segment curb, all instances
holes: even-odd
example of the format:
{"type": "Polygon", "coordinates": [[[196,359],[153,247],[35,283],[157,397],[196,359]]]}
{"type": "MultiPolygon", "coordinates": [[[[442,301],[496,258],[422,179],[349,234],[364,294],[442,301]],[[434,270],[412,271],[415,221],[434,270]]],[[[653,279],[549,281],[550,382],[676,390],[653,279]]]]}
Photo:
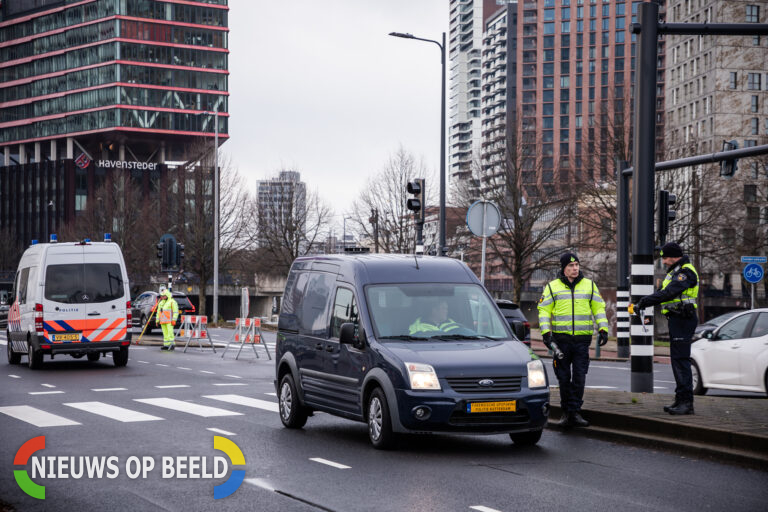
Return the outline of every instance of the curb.
{"type": "Polygon", "coordinates": [[[547,424],[548,429],[601,439],[631,443],[633,445],[642,445],[652,448],[683,452],[699,457],[704,456],[722,461],[764,469],[768,466],[768,438],[718,429],[701,427],[669,421],[612,413],[590,409],[584,409],[585,415],[590,422],[590,428],[564,428],[557,425],[561,412],[559,405],[551,404],[550,418],[547,424]]]}

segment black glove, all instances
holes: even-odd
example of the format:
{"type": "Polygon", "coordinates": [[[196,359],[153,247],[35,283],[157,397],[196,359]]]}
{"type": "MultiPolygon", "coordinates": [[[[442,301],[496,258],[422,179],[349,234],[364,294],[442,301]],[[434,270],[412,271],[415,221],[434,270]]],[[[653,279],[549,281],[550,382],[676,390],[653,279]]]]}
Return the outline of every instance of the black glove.
{"type": "Polygon", "coordinates": [[[640,310],[645,309],[646,307],[644,304],[644,298],[641,298],[635,305],[635,310],[636,314],[640,314],[640,310]]]}
{"type": "Polygon", "coordinates": [[[552,341],[553,341],[552,332],[550,331],[544,334],[543,335],[543,341],[545,345],[549,348],[552,341]]]}
{"type": "Polygon", "coordinates": [[[608,333],[605,331],[600,330],[598,334],[598,338],[599,346],[603,346],[607,344],[608,340],[608,333]]]}

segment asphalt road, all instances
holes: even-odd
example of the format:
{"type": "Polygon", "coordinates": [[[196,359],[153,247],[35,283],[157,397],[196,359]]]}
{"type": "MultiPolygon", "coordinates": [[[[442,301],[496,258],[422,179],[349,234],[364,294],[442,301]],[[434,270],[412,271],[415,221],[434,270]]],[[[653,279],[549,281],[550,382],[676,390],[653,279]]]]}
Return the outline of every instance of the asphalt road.
{"type": "MultiPolygon", "coordinates": [[[[0,426],[3,440],[0,457],[0,499],[20,510],[69,510],[101,508],[112,510],[195,510],[214,507],[223,510],[351,510],[473,510],[484,511],[576,509],[591,510],[760,510],[768,498],[766,473],[550,431],[546,431],[538,446],[531,448],[514,447],[507,436],[406,436],[394,452],[381,452],[370,448],[365,425],[317,413],[302,430],[283,429],[277,415],[273,384],[274,363],[245,352],[237,362],[231,352],[224,359],[210,352],[164,353],[157,347],[132,347],[128,367],[116,369],[108,357],[96,363],[64,357],[46,361],[41,371],[1,363],[0,426]],[[33,478],[47,489],[45,502],[24,495],[14,480],[13,469],[25,469],[31,474],[32,464],[14,466],[14,456],[23,443],[38,435],[46,436],[45,456],[118,457],[120,473],[115,479],[33,478]],[[213,448],[213,436],[222,435],[237,444],[245,455],[245,482],[232,496],[218,500],[213,499],[214,488],[227,477],[199,479],[162,478],[161,461],[163,456],[224,456],[213,448]],[[157,466],[143,478],[129,479],[124,466],[131,457],[151,457],[157,466]]],[[[622,370],[593,368],[589,376],[602,372],[607,377],[622,370]]],[[[227,332],[212,333],[224,342],[227,332]]]]}

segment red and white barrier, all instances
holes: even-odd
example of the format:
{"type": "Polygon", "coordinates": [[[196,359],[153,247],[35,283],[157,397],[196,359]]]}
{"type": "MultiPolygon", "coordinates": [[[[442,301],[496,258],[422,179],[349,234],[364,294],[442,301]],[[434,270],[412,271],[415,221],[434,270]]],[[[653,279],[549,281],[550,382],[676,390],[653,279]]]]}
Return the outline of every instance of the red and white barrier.
{"type": "Polygon", "coordinates": [[[237,359],[246,344],[250,344],[256,357],[260,358],[256,349],[256,345],[262,345],[268,357],[271,361],[271,356],[262,334],[261,329],[261,319],[257,318],[235,318],[235,329],[232,337],[229,341],[222,355],[223,358],[230,345],[233,343],[241,345],[235,358],[237,359]]]}
{"type": "Polygon", "coordinates": [[[203,351],[203,347],[201,340],[207,340],[214,353],[216,352],[213,342],[210,337],[207,330],[207,317],[203,315],[182,315],[182,324],[177,334],[179,338],[186,338],[186,343],[184,349],[185,353],[191,341],[196,341],[201,351],[203,351]]]}

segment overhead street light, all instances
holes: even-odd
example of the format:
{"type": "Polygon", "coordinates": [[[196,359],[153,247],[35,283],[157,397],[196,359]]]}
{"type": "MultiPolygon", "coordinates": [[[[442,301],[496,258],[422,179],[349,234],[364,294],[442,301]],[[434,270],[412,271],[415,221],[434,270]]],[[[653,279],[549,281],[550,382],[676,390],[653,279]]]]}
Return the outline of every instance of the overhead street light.
{"type": "Polygon", "coordinates": [[[442,44],[435,40],[420,38],[408,33],[390,32],[390,36],[434,43],[440,48],[441,54],[441,129],[440,138],[441,144],[440,167],[440,195],[439,218],[439,235],[438,256],[444,256],[446,249],[446,215],[445,211],[446,201],[446,170],[445,165],[446,145],[446,110],[445,106],[446,88],[446,60],[445,55],[446,33],[442,32],[442,44]]]}

